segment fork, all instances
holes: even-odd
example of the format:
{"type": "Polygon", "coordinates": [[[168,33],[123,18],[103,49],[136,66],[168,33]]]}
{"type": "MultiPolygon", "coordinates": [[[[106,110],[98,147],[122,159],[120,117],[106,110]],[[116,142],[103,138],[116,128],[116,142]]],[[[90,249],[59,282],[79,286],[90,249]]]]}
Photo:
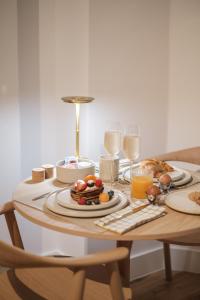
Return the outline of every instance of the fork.
{"type": "Polygon", "coordinates": [[[66,188],[62,188],[50,191],[40,195],[33,198],[32,197],[32,201],[36,201],[45,197],[46,196],[50,195],[52,193],[56,193],[60,191],[62,191],[66,189],[68,189],[68,187],[64,187],[66,188]]]}

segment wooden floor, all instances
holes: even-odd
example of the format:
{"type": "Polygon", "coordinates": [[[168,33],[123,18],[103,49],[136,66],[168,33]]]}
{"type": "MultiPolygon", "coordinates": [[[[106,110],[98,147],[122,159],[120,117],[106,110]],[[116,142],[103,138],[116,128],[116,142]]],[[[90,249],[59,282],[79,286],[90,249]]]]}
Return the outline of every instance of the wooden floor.
{"type": "MultiPolygon", "coordinates": [[[[164,271],[160,272],[157,272],[132,282],[131,285],[133,292],[133,299],[136,300],[200,300],[200,274],[196,274],[184,272],[173,272],[173,280],[170,282],[166,282],[164,278],[164,271]]],[[[97,298],[92,295],[88,296],[86,300],[93,300],[97,298]]],[[[110,298],[106,297],[105,298],[101,290],[102,299],[110,300],[110,298]]],[[[98,295],[98,285],[95,285],[95,291],[98,295]]],[[[91,278],[92,276],[94,280],[94,273],[90,272],[91,278]]],[[[106,275],[104,274],[103,278],[106,282],[106,275]]],[[[95,274],[100,274],[99,272],[97,273],[95,271],[95,274]]],[[[95,276],[99,279],[101,277],[95,276]]],[[[0,273],[2,270],[0,268],[0,273]]]]}
{"type": "Polygon", "coordinates": [[[173,273],[173,280],[169,283],[164,280],[164,272],[157,272],[144,278],[134,281],[131,285],[133,289],[133,295],[134,300],[200,300],[200,274],[195,274],[183,272],[179,272],[173,273]]]}
{"type": "MultiPolygon", "coordinates": [[[[140,279],[133,281],[131,285],[133,292],[133,299],[136,300],[200,300],[200,274],[197,274],[185,272],[173,272],[173,279],[170,283],[165,280],[164,270],[149,275],[140,279]]],[[[104,268],[99,267],[98,271],[96,266],[95,269],[91,268],[87,274],[88,277],[94,280],[99,280],[102,282],[107,282],[108,280],[107,275],[104,268]]]]}

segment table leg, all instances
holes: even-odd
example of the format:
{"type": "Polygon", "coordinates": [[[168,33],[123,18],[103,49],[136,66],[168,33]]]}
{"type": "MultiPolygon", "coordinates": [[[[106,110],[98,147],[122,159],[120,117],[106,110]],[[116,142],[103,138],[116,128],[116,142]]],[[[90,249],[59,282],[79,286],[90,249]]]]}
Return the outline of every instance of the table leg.
{"type": "Polygon", "coordinates": [[[123,286],[128,287],[130,286],[130,255],[133,242],[134,241],[117,241],[117,247],[124,247],[128,248],[129,252],[129,256],[125,259],[119,262],[119,269],[122,280],[122,282],[123,286]]]}

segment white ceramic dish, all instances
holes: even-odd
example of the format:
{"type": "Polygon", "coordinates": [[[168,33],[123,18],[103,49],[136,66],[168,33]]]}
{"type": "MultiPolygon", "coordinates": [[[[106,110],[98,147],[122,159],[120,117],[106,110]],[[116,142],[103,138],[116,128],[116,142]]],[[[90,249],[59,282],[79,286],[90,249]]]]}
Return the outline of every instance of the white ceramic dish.
{"type": "Polygon", "coordinates": [[[56,197],[56,193],[54,193],[50,194],[47,198],[45,202],[45,206],[51,211],[57,214],[65,216],[74,217],[84,218],[97,217],[104,216],[117,211],[123,208],[128,204],[128,200],[124,193],[118,192],[119,202],[115,205],[114,206],[99,210],[85,211],[76,210],[65,208],[61,206],[57,203],[56,197]]]}
{"type": "Polygon", "coordinates": [[[189,199],[188,194],[197,189],[189,189],[191,190],[186,190],[174,192],[169,194],[167,197],[166,202],[165,200],[166,205],[175,210],[181,212],[191,214],[200,215],[200,205],[197,204],[189,199]]]}
{"type": "Polygon", "coordinates": [[[63,183],[72,183],[78,180],[79,179],[83,179],[88,175],[94,175],[95,173],[95,164],[91,161],[87,159],[80,159],[79,162],[84,163],[85,163],[85,166],[81,166],[80,168],[68,168],[64,167],[64,160],[58,161],[56,164],[56,174],[57,180],[63,183]]]}
{"type": "MultiPolygon", "coordinates": [[[[177,187],[186,184],[191,181],[192,177],[190,173],[188,171],[180,169],[174,167],[175,171],[173,172],[169,172],[170,177],[171,176],[173,183],[174,186],[177,187]]],[[[126,181],[130,181],[130,169],[126,169],[123,175],[126,181]]],[[[155,182],[157,182],[157,179],[155,179],[155,182]]],[[[135,168],[139,168],[138,166],[135,168]]]]}
{"type": "MultiPolygon", "coordinates": [[[[78,201],[73,200],[70,194],[70,189],[66,189],[68,190],[64,190],[57,193],[56,198],[58,204],[69,209],[80,210],[89,211],[94,210],[105,209],[112,206],[116,205],[119,201],[118,191],[114,190],[114,195],[110,201],[96,205],[80,205],[76,202],[78,201]]],[[[105,192],[109,191],[107,190],[109,189],[104,189],[105,192]]]]}

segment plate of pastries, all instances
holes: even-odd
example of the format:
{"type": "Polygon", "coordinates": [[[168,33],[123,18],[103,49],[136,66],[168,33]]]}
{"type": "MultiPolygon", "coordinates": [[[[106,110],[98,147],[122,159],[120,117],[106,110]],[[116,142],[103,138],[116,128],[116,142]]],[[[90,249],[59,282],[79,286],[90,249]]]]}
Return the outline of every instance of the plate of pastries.
{"type": "MultiPolygon", "coordinates": [[[[157,182],[160,176],[164,174],[168,174],[171,178],[172,183],[173,181],[173,186],[180,186],[189,183],[192,179],[191,173],[187,171],[176,167],[169,164],[165,161],[163,161],[155,159],[147,159],[140,162],[140,163],[135,166],[135,168],[148,169],[146,170],[152,171],[153,177],[154,182],[157,182]]],[[[128,169],[124,172],[123,176],[126,181],[130,181],[130,169],[128,169]]]]}

